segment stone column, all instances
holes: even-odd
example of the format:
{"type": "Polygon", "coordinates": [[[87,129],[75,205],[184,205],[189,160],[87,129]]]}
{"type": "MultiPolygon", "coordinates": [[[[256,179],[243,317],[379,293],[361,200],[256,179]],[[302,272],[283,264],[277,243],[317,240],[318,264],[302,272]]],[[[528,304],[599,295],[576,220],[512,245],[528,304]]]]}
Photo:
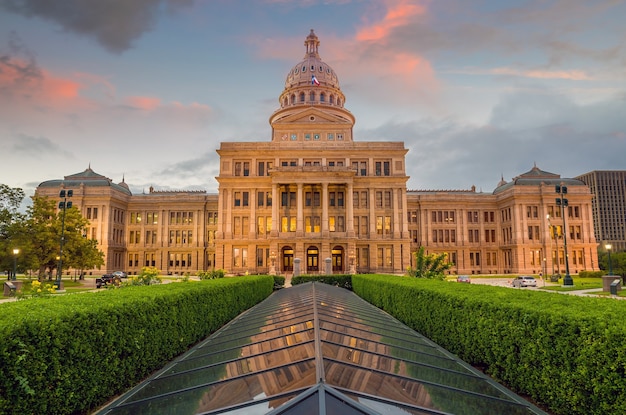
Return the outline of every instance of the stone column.
{"type": "Polygon", "coordinates": [[[354,224],[353,201],[353,194],[354,190],[352,181],[347,184],[347,189],[346,202],[347,206],[346,213],[347,217],[346,219],[347,225],[347,229],[346,229],[348,237],[354,237],[355,233],[354,228],[354,224]]]}
{"type": "Polygon", "coordinates": [[[303,183],[297,183],[297,205],[296,236],[300,237],[304,235],[304,230],[303,207],[304,209],[303,202],[303,183]]]}
{"type": "Polygon", "coordinates": [[[328,183],[322,183],[322,236],[328,237],[329,233],[329,226],[328,221],[329,223],[328,208],[328,183]]]}

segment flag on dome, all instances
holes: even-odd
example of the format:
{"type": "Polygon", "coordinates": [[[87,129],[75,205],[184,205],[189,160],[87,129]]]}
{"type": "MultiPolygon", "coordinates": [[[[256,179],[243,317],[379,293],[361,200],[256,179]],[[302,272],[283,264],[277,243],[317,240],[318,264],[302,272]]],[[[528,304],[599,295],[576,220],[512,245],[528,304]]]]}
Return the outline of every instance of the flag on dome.
{"type": "Polygon", "coordinates": [[[315,76],[316,75],[312,75],[311,83],[319,86],[320,84],[320,83],[315,76]]]}

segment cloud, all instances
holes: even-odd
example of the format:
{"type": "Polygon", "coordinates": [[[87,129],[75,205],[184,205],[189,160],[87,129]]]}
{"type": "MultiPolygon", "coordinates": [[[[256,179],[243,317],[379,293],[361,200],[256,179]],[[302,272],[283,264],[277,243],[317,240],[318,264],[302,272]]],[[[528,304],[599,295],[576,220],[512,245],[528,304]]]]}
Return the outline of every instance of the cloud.
{"type": "Polygon", "coordinates": [[[49,139],[44,137],[34,137],[23,134],[18,134],[10,151],[16,155],[25,156],[29,158],[36,158],[40,159],[46,157],[57,156],[61,156],[65,158],[75,158],[74,155],[49,139]]]}
{"type": "Polygon", "coordinates": [[[128,97],[126,100],[130,105],[139,109],[146,110],[153,110],[161,104],[161,100],[159,98],[149,97],[128,97]]]}
{"type": "Polygon", "coordinates": [[[61,26],[66,31],[93,38],[106,49],[115,53],[120,53],[132,47],[132,43],[146,32],[151,30],[156,21],[159,12],[164,8],[171,13],[192,4],[192,0],[118,0],[96,1],[72,0],[55,1],[41,0],[0,0],[0,6],[8,11],[28,17],[35,17],[55,22],[61,26]]]}

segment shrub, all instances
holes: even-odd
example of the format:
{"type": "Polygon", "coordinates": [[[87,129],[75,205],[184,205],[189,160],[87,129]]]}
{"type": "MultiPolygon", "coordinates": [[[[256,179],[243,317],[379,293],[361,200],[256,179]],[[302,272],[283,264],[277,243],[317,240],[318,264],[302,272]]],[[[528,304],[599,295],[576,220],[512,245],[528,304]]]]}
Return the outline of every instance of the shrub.
{"type": "Polygon", "coordinates": [[[274,289],[280,289],[284,287],[285,283],[285,277],[276,275],[273,276],[274,282],[274,289]]]}
{"type": "Polygon", "coordinates": [[[337,274],[339,275],[302,275],[292,278],[291,283],[292,285],[296,285],[309,282],[318,281],[323,283],[340,287],[352,290],[352,275],[350,274],[343,275],[337,274]]]}
{"type": "Polygon", "coordinates": [[[384,310],[471,364],[485,368],[488,374],[517,392],[531,397],[534,401],[546,406],[555,414],[609,414],[626,413],[626,355],[622,352],[626,339],[626,302],[614,300],[582,297],[470,284],[453,284],[432,280],[387,276],[355,275],[353,279],[354,291],[362,298],[384,310]]]}
{"type": "Polygon", "coordinates": [[[604,275],[606,275],[606,272],[602,271],[580,271],[578,275],[579,277],[584,278],[600,278],[604,275]]]}
{"type": "Polygon", "coordinates": [[[198,277],[202,280],[213,279],[224,278],[226,274],[225,270],[221,269],[217,269],[217,270],[213,269],[215,270],[202,271],[198,272],[198,277]]]}
{"type": "Polygon", "coordinates": [[[0,320],[0,414],[76,414],[87,413],[138,382],[170,360],[213,332],[242,312],[263,300],[272,293],[273,279],[267,275],[200,282],[193,284],[169,284],[127,287],[123,289],[37,298],[3,304],[3,312],[12,317],[0,320]]]}

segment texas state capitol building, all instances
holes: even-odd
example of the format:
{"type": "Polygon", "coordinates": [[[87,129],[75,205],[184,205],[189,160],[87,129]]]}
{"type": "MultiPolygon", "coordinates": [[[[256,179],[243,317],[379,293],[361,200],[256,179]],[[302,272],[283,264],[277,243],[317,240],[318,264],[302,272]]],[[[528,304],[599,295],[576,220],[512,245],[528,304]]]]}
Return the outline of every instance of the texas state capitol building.
{"type": "Polygon", "coordinates": [[[195,273],[200,270],[223,269],[231,274],[258,273],[300,274],[372,272],[402,274],[414,263],[414,254],[422,245],[428,253],[445,253],[454,266],[450,272],[461,274],[529,274],[565,272],[564,235],[567,239],[570,272],[599,269],[591,212],[592,194],[583,182],[543,171],[536,167],[506,183],[503,179],[492,193],[453,190],[433,191],[408,190],[404,142],[360,142],[353,137],[354,115],[344,107],[346,100],[334,70],[318,56],[319,40],[312,30],[305,40],[305,57],[289,71],[279,101],[280,107],[270,116],[271,138],[268,142],[222,142],[217,152],[220,158],[219,194],[209,194],[203,191],[151,191],[133,195],[124,181],[117,183],[91,170],[40,183],[36,194],[58,199],[60,190],[73,189],[72,202],[90,222],[86,237],[97,239],[106,256],[105,270],[92,270],[94,274],[118,269],[135,275],[144,266],[155,266],[165,274],[195,273]],[[565,236],[560,207],[556,206],[556,184],[568,186],[565,236]]]}

